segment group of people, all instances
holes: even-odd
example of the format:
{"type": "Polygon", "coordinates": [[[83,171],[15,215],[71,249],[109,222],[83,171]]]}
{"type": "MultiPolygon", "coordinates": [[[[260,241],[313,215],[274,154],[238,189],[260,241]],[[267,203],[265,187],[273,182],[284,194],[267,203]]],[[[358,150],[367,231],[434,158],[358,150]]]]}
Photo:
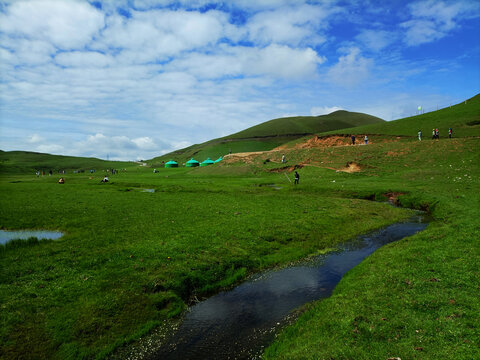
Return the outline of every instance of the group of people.
{"type": "MultiPolygon", "coordinates": [[[[351,137],[352,145],[355,145],[355,141],[356,141],[355,135],[352,135],[351,137]]],[[[364,144],[367,145],[368,143],[368,137],[366,134],[364,137],[364,144]]]]}
{"type": "MultiPolygon", "coordinates": [[[[438,128],[434,128],[433,130],[432,128],[432,139],[439,139],[439,130],[438,128]]],[[[452,138],[453,134],[453,129],[450,127],[448,130],[448,135],[450,139],[452,138]]],[[[422,132],[420,129],[418,132],[418,138],[420,142],[422,139],[422,132]]]]}

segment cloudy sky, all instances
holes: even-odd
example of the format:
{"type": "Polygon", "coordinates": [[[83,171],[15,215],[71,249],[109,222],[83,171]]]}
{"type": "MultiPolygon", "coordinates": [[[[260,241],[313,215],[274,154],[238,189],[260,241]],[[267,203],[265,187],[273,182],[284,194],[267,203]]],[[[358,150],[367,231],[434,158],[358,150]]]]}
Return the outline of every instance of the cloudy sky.
{"type": "Polygon", "coordinates": [[[0,150],[22,150],[126,160],[148,159],[179,148],[229,134],[277,117],[297,115],[320,115],[339,109],[364,112],[390,120],[412,115],[420,105],[427,111],[461,101],[480,92],[480,2],[472,0],[425,0],[408,2],[403,0],[254,0],[209,1],[205,0],[137,0],[83,1],[54,0],[0,1],[0,150]]]}

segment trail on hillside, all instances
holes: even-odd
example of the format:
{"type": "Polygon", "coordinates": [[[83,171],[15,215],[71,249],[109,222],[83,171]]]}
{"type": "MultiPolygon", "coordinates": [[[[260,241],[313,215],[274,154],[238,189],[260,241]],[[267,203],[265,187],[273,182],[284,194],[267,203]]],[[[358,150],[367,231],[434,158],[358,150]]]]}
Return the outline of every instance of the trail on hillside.
{"type": "MultiPolygon", "coordinates": [[[[329,147],[365,146],[362,136],[358,136],[358,142],[354,145],[351,144],[351,139],[350,135],[346,135],[342,136],[336,135],[321,137],[316,135],[303,142],[290,146],[287,144],[280,146],[268,151],[244,152],[225,155],[223,159],[225,164],[230,164],[238,162],[242,162],[248,164],[252,164],[260,156],[268,154],[276,154],[283,151],[289,151],[303,149],[307,149],[329,147]]],[[[350,173],[358,172],[362,170],[362,166],[360,164],[353,162],[348,162],[343,168],[334,168],[320,165],[313,162],[311,158],[300,164],[285,166],[280,168],[269,170],[275,172],[290,172],[305,166],[312,166],[350,173]]],[[[377,142],[391,142],[398,141],[402,137],[397,137],[394,139],[382,139],[377,142]]],[[[281,163],[280,159],[276,160],[268,159],[269,162],[277,163],[281,163]]],[[[371,145],[373,141],[369,140],[369,145],[371,145]]]]}

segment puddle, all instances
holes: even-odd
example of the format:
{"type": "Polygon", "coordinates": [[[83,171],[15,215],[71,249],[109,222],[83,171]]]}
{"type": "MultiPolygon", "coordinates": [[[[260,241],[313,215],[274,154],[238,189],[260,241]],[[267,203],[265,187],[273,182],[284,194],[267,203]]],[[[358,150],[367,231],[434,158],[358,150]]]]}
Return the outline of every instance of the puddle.
{"type": "Polygon", "coordinates": [[[57,231],[48,231],[40,230],[36,231],[30,230],[20,230],[14,231],[4,230],[0,230],[0,244],[4,244],[11,240],[16,239],[23,239],[25,240],[29,238],[34,237],[40,240],[48,239],[55,240],[65,235],[61,232],[57,231]]]}
{"type": "Polygon", "coordinates": [[[190,308],[176,332],[162,339],[148,339],[148,345],[142,354],[132,354],[135,358],[141,357],[149,359],[205,359],[209,358],[222,359],[252,359],[260,356],[263,348],[269,345],[273,340],[277,329],[284,325],[292,311],[307,303],[330,296],[336,285],[347,271],[357,265],[365,258],[383,245],[402,239],[426,228],[426,220],[421,216],[416,216],[407,222],[394,224],[383,229],[357,238],[343,245],[338,251],[317,257],[312,261],[301,263],[293,267],[258,274],[230,291],[222,292],[190,308]]]}
{"type": "Polygon", "coordinates": [[[280,190],[284,187],[279,186],[276,184],[260,184],[257,186],[262,187],[268,187],[272,188],[276,190],[280,190]]]}

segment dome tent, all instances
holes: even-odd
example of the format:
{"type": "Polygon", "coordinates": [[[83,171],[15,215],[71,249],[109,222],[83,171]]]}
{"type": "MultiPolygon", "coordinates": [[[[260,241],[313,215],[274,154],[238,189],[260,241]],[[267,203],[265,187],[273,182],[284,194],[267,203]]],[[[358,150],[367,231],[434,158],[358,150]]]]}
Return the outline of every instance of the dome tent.
{"type": "Polygon", "coordinates": [[[214,160],[213,162],[210,158],[208,158],[199,165],[201,166],[206,166],[214,164],[214,160]]]}
{"type": "Polygon", "coordinates": [[[188,167],[196,167],[200,165],[200,163],[192,158],[191,160],[187,161],[185,166],[188,167]]]}
{"type": "Polygon", "coordinates": [[[171,168],[178,167],[178,163],[172,160],[171,160],[166,163],[165,164],[165,168],[171,168]]]}
{"type": "Polygon", "coordinates": [[[219,157],[218,159],[213,162],[216,163],[217,163],[223,160],[223,157],[219,157]]]}

